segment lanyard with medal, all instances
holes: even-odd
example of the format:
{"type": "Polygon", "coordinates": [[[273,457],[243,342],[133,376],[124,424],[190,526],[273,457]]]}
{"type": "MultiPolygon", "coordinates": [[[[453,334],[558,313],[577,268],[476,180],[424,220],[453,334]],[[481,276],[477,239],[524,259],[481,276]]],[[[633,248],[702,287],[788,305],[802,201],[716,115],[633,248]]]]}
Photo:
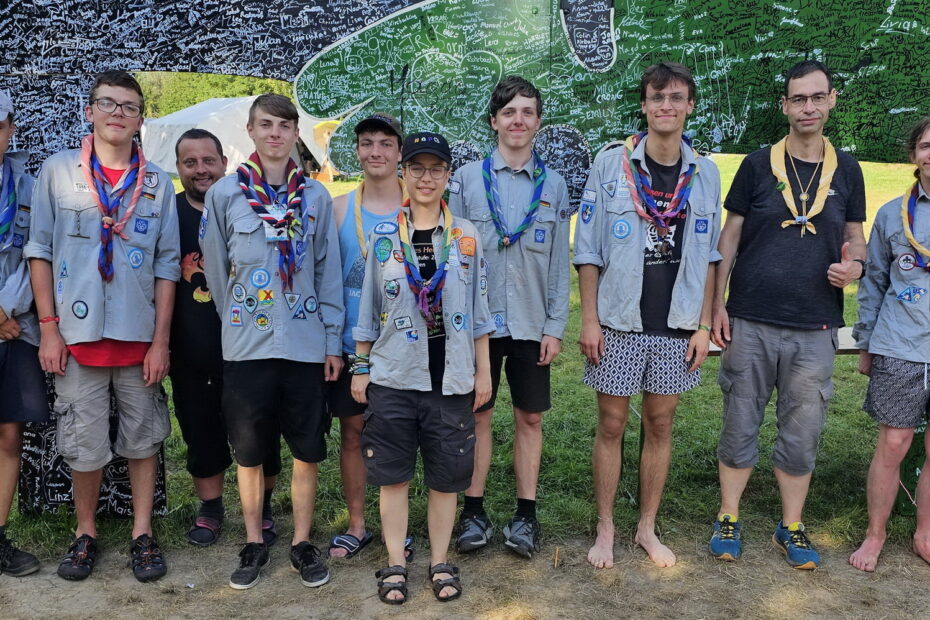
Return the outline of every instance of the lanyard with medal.
{"type": "MultiPolygon", "coordinates": [[[[633,164],[632,153],[647,135],[647,131],[641,133],[627,138],[622,151],[621,164],[623,172],[630,190],[630,195],[637,213],[643,219],[653,224],[660,238],[664,238],[669,230],[671,220],[678,216],[685,207],[698,172],[696,163],[689,164],[687,170],[679,175],[673,198],[664,210],[660,210],[649,191],[651,187],[648,178],[639,161],[633,164]]],[[[684,134],[681,139],[690,147],[690,141],[684,134]]]]}
{"type": "MultiPolygon", "coordinates": [[[[354,204],[354,213],[356,233],[361,256],[366,259],[368,250],[364,232],[362,210],[362,200],[364,196],[365,181],[363,180],[356,190],[354,204]]],[[[408,196],[405,183],[398,176],[397,180],[402,193],[402,203],[408,200],[408,196]]]]}
{"type": "Polygon", "coordinates": [[[545,166],[538,154],[534,151],[532,156],[534,164],[533,178],[534,184],[534,190],[530,206],[519,226],[512,232],[508,231],[504,223],[499,192],[497,172],[493,169],[493,160],[490,155],[484,159],[482,169],[487,201],[492,220],[499,238],[498,245],[499,250],[517,243],[523,234],[534,221],[539,208],[543,186],[547,175],[545,166]]]}
{"type": "Polygon", "coordinates": [[[443,243],[439,259],[436,265],[436,269],[429,281],[424,282],[419,270],[419,263],[411,244],[412,240],[408,227],[406,210],[411,202],[406,199],[397,217],[398,231],[402,252],[407,282],[410,289],[416,298],[418,309],[430,328],[435,327],[434,313],[441,307],[441,299],[448,268],[448,262],[453,238],[452,233],[453,216],[445,201],[440,201],[443,218],[443,243]],[[430,294],[434,296],[431,304],[429,300],[430,294]]]}
{"type": "Polygon", "coordinates": [[[905,236],[911,246],[915,251],[915,261],[917,266],[925,270],[930,271],[930,265],[928,265],[928,259],[930,259],[930,249],[918,242],[913,232],[918,194],[919,180],[913,186],[910,192],[904,194],[902,198],[901,211],[902,225],[905,236]]]}
{"type": "Polygon", "coordinates": [[[770,164],[773,175],[778,179],[777,187],[781,192],[792,218],[782,222],[781,227],[786,228],[793,225],[799,225],[803,237],[806,231],[816,235],[816,228],[810,220],[823,211],[832,180],[837,168],[837,159],[835,149],[827,138],[823,136],[823,168],[814,201],[809,210],[807,206],[810,195],[808,190],[817,172],[816,168],[807,186],[803,188],[791,155],[787,151],[787,136],[771,147],[770,158],[770,164]],[[790,180],[787,175],[785,164],[786,153],[790,160],[800,190],[801,208],[799,213],[794,197],[790,180]]]}

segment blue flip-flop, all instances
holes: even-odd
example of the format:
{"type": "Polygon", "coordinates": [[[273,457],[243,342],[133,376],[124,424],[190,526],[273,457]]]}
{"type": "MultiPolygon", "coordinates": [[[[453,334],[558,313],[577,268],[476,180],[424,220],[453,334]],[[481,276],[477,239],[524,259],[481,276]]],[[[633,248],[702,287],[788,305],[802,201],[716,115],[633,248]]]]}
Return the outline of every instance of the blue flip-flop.
{"type": "MultiPolygon", "coordinates": [[[[334,536],[330,542],[330,553],[333,548],[340,548],[346,550],[346,555],[342,557],[347,559],[355,556],[373,540],[373,535],[366,531],[361,539],[348,533],[334,536]]],[[[330,557],[334,557],[329,553],[330,557]]]]}

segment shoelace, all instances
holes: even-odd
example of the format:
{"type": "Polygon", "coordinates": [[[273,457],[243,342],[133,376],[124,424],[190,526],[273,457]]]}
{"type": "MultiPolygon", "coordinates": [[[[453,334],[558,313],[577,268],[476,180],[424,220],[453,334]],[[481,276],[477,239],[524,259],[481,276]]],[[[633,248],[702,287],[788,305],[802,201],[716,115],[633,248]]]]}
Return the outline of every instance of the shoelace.
{"type": "Polygon", "coordinates": [[[142,549],[136,551],[133,555],[133,568],[148,567],[162,563],[162,559],[160,550],[154,542],[148,541],[142,549]]]}
{"type": "Polygon", "coordinates": [[[88,556],[88,547],[90,543],[88,540],[78,540],[73,544],[69,550],[69,554],[72,566],[80,566],[88,556]]]}
{"type": "Polygon", "coordinates": [[[240,551],[239,555],[241,559],[240,566],[246,566],[255,564],[260,553],[260,545],[253,543],[247,545],[240,551]]]}
{"type": "Polygon", "coordinates": [[[318,562],[321,555],[320,551],[314,545],[307,545],[302,552],[300,556],[300,562],[301,566],[314,564],[318,562]]]}
{"type": "Polygon", "coordinates": [[[719,538],[722,539],[731,540],[735,539],[735,525],[729,519],[725,519],[727,520],[720,521],[719,530],[719,538]]]}
{"type": "Polygon", "coordinates": [[[809,549],[811,545],[809,540],[804,532],[800,530],[796,531],[790,531],[790,539],[792,544],[797,547],[805,549],[809,549]]]}

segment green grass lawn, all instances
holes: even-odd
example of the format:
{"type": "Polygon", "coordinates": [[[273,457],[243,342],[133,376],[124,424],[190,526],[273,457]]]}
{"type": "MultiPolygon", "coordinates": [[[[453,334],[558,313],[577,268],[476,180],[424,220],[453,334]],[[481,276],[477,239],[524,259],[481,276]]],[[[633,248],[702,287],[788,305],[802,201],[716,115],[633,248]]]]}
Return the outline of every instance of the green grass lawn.
{"type": "MultiPolygon", "coordinates": [[[[570,319],[561,354],[553,366],[552,386],[554,409],[544,416],[545,443],[539,482],[539,515],[548,541],[591,535],[596,522],[590,460],[596,421],[594,392],[582,384],[583,360],[577,349],[580,316],[577,282],[573,273],[570,319]]],[[[875,426],[861,409],[867,379],[857,374],[855,356],[838,357],[835,366],[836,395],[832,400],[805,517],[820,543],[850,544],[860,539],[866,524],[864,481],[876,434],[875,426]]],[[[721,422],[721,396],[715,380],[719,361],[714,357],[704,365],[702,386],[682,396],[674,436],[673,459],[659,520],[660,530],[677,538],[703,544],[719,503],[715,448],[721,422]]],[[[156,533],[166,547],[181,546],[198,502],[184,467],[186,450],[176,425],[165,445],[168,463],[169,515],[156,521],[156,533]]],[[[513,427],[508,390],[502,387],[493,425],[495,450],[486,503],[495,522],[505,521],[515,508],[513,473],[511,462],[513,427]]],[[[740,517],[752,531],[771,530],[779,517],[779,500],[770,460],[775,427],[773,408],[770,404],[761,438],[761,460],[746,492],[740,517]]],[[[346,514],[341,496],[338,462],[338,430],[334,422],[328,459],[322,464],[314,538],[321,543],[346,526],[346,514]]],[[[51,557],[62,553],[70,537],[74,518],[66,512],[25,519],[14,511],[11,532],[23,545],[51,557]]],[[[624,470],[617,501],[616,521],[621,534],[632,534],[636,525],[639,421],[632,413],[625,443],[624,470]]],[[[870,218],[882,203],[902,193],[911,178],[911,166],[864,163],[870,218]]],[[[426,492],[419,472],[412,489],[411,528],[422,537],[425,533],[426,492]]],[[[130,522],[108,519],[101,522],[101,537],[122,545],[130,534],[130,522]]],[[[914,519],[894,516],[890,525],[890,541],[903,542],[908,538],[914,519]]],[[[741,157],[717,155],[725,185],[728,189],[741,157]]],[[[290,499],[288,484],[280,484],[274,502],[279,515],[289,511],[290,499]]],[[[226,506],[238,515],[234,471],[227,473],[226,506]]],[[[846,323],[853,324],[855,316],[855,285],[846,290],[846,323]]],[[[376,491],[368,492],[367,517],[375,527],[378,519],[376,491]]],[[[243,532],[235,515],[224,534],[238,540],[243,532]]],[[[327,184],[334,195],[351,190],[353,182],[327,184]]]]}

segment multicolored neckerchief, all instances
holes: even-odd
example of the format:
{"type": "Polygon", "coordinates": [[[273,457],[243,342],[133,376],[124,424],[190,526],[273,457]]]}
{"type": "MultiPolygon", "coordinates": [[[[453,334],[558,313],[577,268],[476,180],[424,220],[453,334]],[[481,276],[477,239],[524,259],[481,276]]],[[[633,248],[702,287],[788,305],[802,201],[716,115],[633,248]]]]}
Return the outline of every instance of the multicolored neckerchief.
{"type": "Polygon", "coordinates": [[[499,192],[497,174],[493,166],[493,157],[489,156],[484,159],[482,167],[484,184],[489,211],[499,238],[498,245],[499,250],[517,243],[522,235],[533,222],[537,214],[540,203],[543,186],[547,175],[544,163],[535,151],[532,155],[534,164],[533,178],[534,184],[534,190],[531,202],[524,218],[518,227],[512,232],[507,231],[503,218],[499,192]]]}
{"type": "Polygon", "coordinates": [[[277,242],[279,251],[279,273],[284,291],[291,290],[293,286],[293,277],[297,269],[293,238],[302,234],[302,219],[294,213],[299,213],[302,205],[302,195],[305,188],[304,177],[293,160],[288,160],[286,171],[287,192],[286,199],[286,210],[283,218],[279,220],[268,212],[266,207],[275,203],[278,195],[267,183],[258,152],[253,152],[246,161],[239,165],[237,172],[240,188],[253,211],[266,223],[275,229],[285,228],[287,240],[277,242]]]}
{"type": "Polygon", "coordinates": [[[417,300],[417,306],[430,328],[435,326],[433,315],[441,306],[442,292],[448,269],[448,260],[452,243],[453,216],[445,201],[440,201],[443,218],[443,244],[435,272],[429,281],[424,282],[419,271],[419,263],[412,245],[411,235],[408,231],[408,218],[404,209],[410,206],[409,198],[403,202],[402,209],[397,215],[398,232],[402,251],[407,283],[417,300]],[[435,295],[431,304],[428,299],[430,294],[435,295]]]}
{"type": "Polygon", "coordinates": [[[915,261],[917,266],[925,270],[930,271],[930,267],[927,259],[930,259],[930,250],[915,239],[913,231],[914,227],[916,205],[919,193],[919,180],[913,186],[910,192],[904,194],[902,198],[901,215],[904,234],[910,245],[915,251],[915,261]]]}
{"type": "Polygon", "coordinates": [[[16,185],[11,162],[9,157],[5,157],[3,163],[3,176],[2,187],[0,187],[0,252],[4,251],[12,245],[13,239],[13,224],[17,208],[16,185]]]}
{"type": "MultiPolygon", "coordinates": [[[[354,213],[356,233],[361,255],[363,258],[367,259],[367,248],[366,237],[364,233],[362,210],[362,200],[364,196],[365,181],[363,180],[355,191],[354,207],[354,213]]],[[[399,177],[397,178],[402,194],[402,203],[408,199],[408,195],[405,183],[399,177]]]]}
{"type": "MultiPolygon", "coordinates": [[[[640,217],[652,223],[660,236],[664,236],[668,230],[671,222],[686,206],[698,170],[696,163],[691,163],[686,171],[680,174],[673,198],[665,210],[660,211],[653,198],[647,190],[651,189],[651,185],[641,163],[632,164],[632,154],[634,150],[647,135],[647,131],[627,138],[622,154],[621,163],[636,211],[640,217]]],[[[683,134],[682,139],[690,148],[692,142],[683,134]]]]}
{"type": "Polygon", "coordinates": [[[801,229],[801,237],[806,231],[816,235],[816,229],[810,220],[823,211],[832,180],[837,168],[837,159],[835,149],[827,138],[823,137],[824,148],[823,155],[823,167],[814,201],[810,209],[805,213],[799,213],[795,201],[790,180],[787,174],[785,162],[787,148],[787,136],[771,147],[770,164],[773,175],[778,179],[782,194],[792,218],[782,222],[781,227],[785,228],[797,224],[801,229]]]}
{"type": "Polygon", "coordinates": [[[114,271],[112,262],[114,233],[125,239],[129,239],[123,232],[124,227],[133,214],[141,194],[146,173],[146,162],[141,147],[133,140],[129,167],[124,174],[121,185],[110,194],[106,190],[109,184],[94,151],[94,137],[92,133],[83,138],[81,146],[81,165],[90,190],[102,215],[101,222],[101,246],[98,258],[98,269],[103,279],[107,282],[113,281],[114,271]],[[115,221],[123,195],[134,185],[129,204],[122,218],[115,221]]]}

